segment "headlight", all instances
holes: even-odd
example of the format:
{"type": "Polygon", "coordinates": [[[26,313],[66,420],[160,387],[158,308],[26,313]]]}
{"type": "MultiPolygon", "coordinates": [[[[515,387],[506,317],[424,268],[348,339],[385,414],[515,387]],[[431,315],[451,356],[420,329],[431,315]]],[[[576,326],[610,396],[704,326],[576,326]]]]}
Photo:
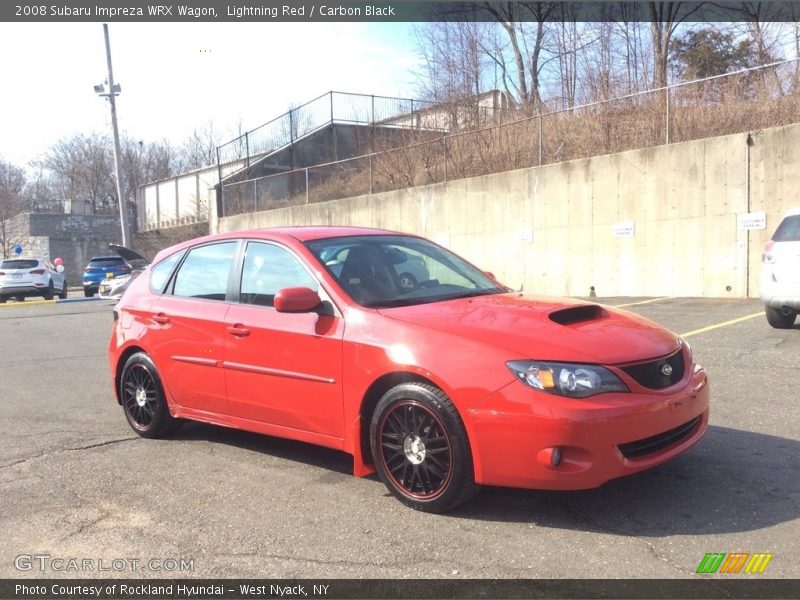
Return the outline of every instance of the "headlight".
{"type": "Polygon", "coordinates": [[[527,385],[535,389],[562,396],[577,398],[583,398],[602,393],[613,392],[629,392],[628,387],[614,374],[604,367],[593,365],[522,360],[506,362],[507,366],[518,379],[527,385]]]}

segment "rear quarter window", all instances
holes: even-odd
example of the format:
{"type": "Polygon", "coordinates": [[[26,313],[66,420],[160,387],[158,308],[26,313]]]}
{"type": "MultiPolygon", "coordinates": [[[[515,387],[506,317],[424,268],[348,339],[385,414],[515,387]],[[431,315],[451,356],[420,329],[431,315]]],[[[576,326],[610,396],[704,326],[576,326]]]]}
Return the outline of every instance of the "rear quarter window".
{"type": "Polygon", "coordinates": [[[776,242],[800,241],[800,215],[792,215],[785,218],[778,227],[773,236],[772,240],[776,242]]]}
{"type": "Polygon", "coordinates": [[[151,291],[159,294],[163,293],[173,271],[185,252],[181,251],[170,256],[160,262],[151,268],[150,273],[150,278],[149,282],[151,291]]]}

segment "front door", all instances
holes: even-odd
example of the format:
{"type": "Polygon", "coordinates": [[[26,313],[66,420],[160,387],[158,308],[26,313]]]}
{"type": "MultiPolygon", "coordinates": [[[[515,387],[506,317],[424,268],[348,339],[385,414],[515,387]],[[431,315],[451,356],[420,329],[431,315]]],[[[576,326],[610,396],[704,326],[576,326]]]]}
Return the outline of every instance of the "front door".
{"type": "Polygon", "coordinates": [[[248,241],[242,267],[239,303],[232,303],[225,320],[225,372],[230,410],[234,416],[294,429],[343,438],[342,373],[342,346],[343,320],[334,310],[305,313],[278,313],[273,306],[275,294],[282,288],[305,286],[323,293],[315,279],[297,256],[282,246],[266,242],[248,241]]]}

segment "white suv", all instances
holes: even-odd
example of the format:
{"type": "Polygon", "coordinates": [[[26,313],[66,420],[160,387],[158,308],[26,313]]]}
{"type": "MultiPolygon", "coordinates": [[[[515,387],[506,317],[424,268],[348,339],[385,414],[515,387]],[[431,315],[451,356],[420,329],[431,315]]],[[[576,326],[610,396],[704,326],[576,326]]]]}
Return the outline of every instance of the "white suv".
{"type": "Polygon", "coordinates": [[[800,307],[800,207],[796,207],[788,212],[765,247],[762,258],[763,265],[761,277],[761,298],[764,303],[767,320],[772,327],[784,329],[792,327],[800,307]]]}
{"type": "Polygon", "coordinates": [[[2,260],[0,264],[0,303],[5,303],[10,296],[22,302],[28,296],[39,296],[51,301],[57,293],[61,299],[67,298],[67,283],[65,277],[50,262],[36,258],[14,258],[2,260]]]}

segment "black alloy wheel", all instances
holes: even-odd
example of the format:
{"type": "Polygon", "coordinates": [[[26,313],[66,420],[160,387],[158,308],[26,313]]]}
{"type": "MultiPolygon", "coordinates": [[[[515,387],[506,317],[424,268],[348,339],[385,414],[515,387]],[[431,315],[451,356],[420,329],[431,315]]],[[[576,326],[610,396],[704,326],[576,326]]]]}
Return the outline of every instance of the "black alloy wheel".
{"type": "Polygon", "coordinates": [[[171,416],[167,405],[161,380],[154,364],[148,355],[142,352],[138,352],[130,357],[123,368],[120,380],[120,400],[127,420],[132,429],[142,437],[151,438],[158,438],[169,434],[177,428],[179,421],[171,416]]]}
{"type": "Polygon", "coordinates": [[[445,393],[433,386],[420,383],[405,383],[389,390],[377,404],[370,428],[373,459],[379,475],[386,486],[399,500],[416,509],[432,512],[444,512],[468,500],[478,489],[474,481],[473,465],[467,436],[457,411],[445,393]]]}

